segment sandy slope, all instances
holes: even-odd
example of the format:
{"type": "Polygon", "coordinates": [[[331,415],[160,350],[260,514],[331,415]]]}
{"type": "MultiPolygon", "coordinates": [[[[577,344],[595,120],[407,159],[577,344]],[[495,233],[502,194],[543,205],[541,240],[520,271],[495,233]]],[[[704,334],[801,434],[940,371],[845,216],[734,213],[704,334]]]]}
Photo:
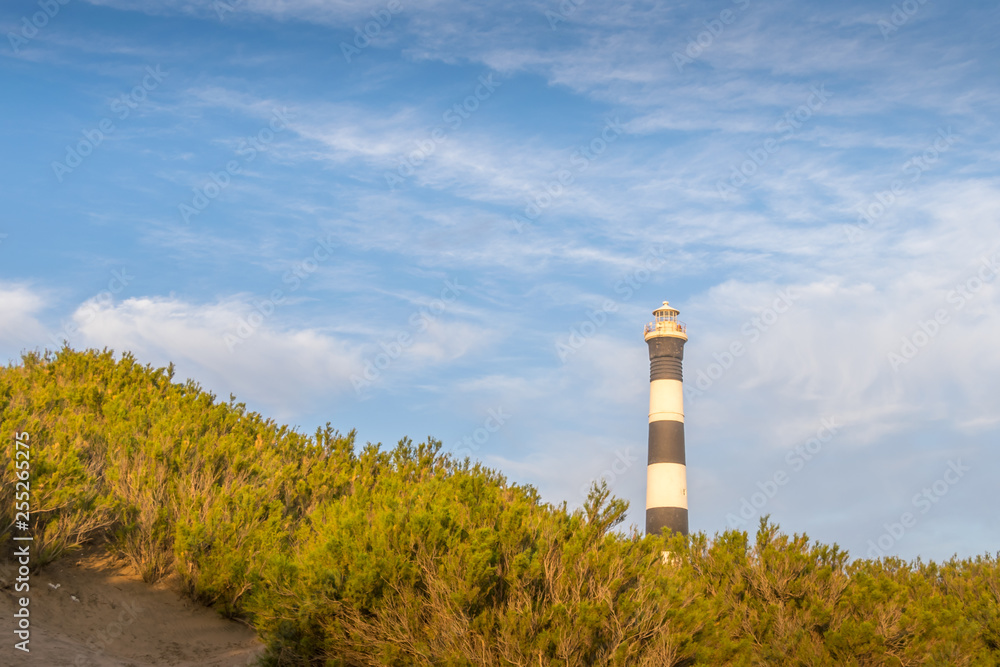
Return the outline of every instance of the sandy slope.
{"type": "Polygon", "coordinates": [[[254,662],[254,658],[263,648],[249,627],[222,619],[217,613],[181,597],[177,592],[176,579],[170,577],[154,586],[146,585],[126,567],[117,564],[96,549],[68,556],[31,577],[30,604],[31,635],[28,654],[14,648],[17,637],[13,634],[16,599],[25,593],[15,593],[13,585],[16,570],[8,563],[0,563],[0,665],[76,666],[83,667],[168,665],[210,667],[243,667],[254,662]],[[60,584],[55,590],[48,585],[60,584]]]}

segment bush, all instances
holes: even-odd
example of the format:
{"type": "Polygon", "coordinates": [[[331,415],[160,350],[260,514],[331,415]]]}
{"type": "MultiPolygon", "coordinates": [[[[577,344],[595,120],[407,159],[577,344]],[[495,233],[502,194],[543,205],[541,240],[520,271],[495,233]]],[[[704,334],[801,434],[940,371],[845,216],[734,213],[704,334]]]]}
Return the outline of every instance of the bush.
{"type": "MultiPolygon", "coordinates": [[[[929,564],[888,559],[852,561],[838,546],[814,544],[804,535],[785,536],[764,519],[755,537],[736,530],[713,536],[648,536],[617,531],[628,506],[595,486],[582,509],[544,504],[532,487],[511,484],[496,471],[443,455],[439,441],[401,441],[394,449],[356,445],[353,431],[343,435],[328,425],[309,437],[263,418],[236,401],[221,402],[194,383],[173,383],[173,368],[141,367],[130,355],[64,349],[56,354],[26,354],[19,365],[0,369],[0,437],[9,444],[16,430],[31,433],[33,525],[41,565],[88,541],[101,541],[152,582],[173,568],[192,597],[253,625],[270,649],[265,661],[274,665],[944,665],[991,665],[1000,663],[1000,569],[994,556],[929,564]]],[[[0,492],[0,540],[12,531],[14,500],[12,447],[0,455],[5,484],[0,492]]]]}

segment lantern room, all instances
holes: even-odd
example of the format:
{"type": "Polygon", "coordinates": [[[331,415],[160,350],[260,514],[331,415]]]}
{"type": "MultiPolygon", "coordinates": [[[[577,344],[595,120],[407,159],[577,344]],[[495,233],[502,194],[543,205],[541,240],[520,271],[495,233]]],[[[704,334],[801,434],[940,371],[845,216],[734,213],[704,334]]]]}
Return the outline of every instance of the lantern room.
{"type": "Polygon", "coordinates": [[[677,309],[670,307],[668,302],[664,301],[662,306],[653,311],[654,321],[647,324],[645,328],[645,334],[644,338],[647,340],[653,337],[667,336],[681,338],[687,341],[686,330],[686,325],[678,321],[677,317],[680,313],[677,309]]]}

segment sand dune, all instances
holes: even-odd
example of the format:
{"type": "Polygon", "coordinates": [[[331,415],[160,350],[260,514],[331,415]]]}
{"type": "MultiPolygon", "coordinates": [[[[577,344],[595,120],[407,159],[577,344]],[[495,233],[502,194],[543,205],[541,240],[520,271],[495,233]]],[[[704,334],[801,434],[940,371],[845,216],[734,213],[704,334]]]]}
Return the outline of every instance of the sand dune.
{"type": "Polygon", "coordinates": [[[114,561],[99,550],[92,549],[65,557],[31,577],[29,606],[31,623],[30,654],[15,649],[16,636],[12,632],[17,598],[26,595],[14,591],[15,568],[9,563],[0,565],[0,617],[4,618],[0,656],[0,665],[16,665],[109,667],[158,665],[213,667],[241,667],[254,664],[254,658],[264,649],[251,629],[230,620],[179,595],[176,574],[155,585],[147,585],[127,567],[114,561]]]}

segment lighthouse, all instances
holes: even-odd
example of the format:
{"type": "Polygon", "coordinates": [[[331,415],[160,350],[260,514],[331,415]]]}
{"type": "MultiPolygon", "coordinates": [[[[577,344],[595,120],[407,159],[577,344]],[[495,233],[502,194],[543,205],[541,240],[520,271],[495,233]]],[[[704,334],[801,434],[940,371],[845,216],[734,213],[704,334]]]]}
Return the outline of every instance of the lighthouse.
{"type": "Polygon", "coordinates": [[[688,535],[688,519],[682,381],[683,348],[687,340],[686,326],[677,320],[679,311],[664,301],[662,306],[653,311],[654,321],[645,326],[645,339],[648,345],[650,362],[650,393],[646,507],[646,534],[659,534],[664,527],[682,534],[688,535]]]}

